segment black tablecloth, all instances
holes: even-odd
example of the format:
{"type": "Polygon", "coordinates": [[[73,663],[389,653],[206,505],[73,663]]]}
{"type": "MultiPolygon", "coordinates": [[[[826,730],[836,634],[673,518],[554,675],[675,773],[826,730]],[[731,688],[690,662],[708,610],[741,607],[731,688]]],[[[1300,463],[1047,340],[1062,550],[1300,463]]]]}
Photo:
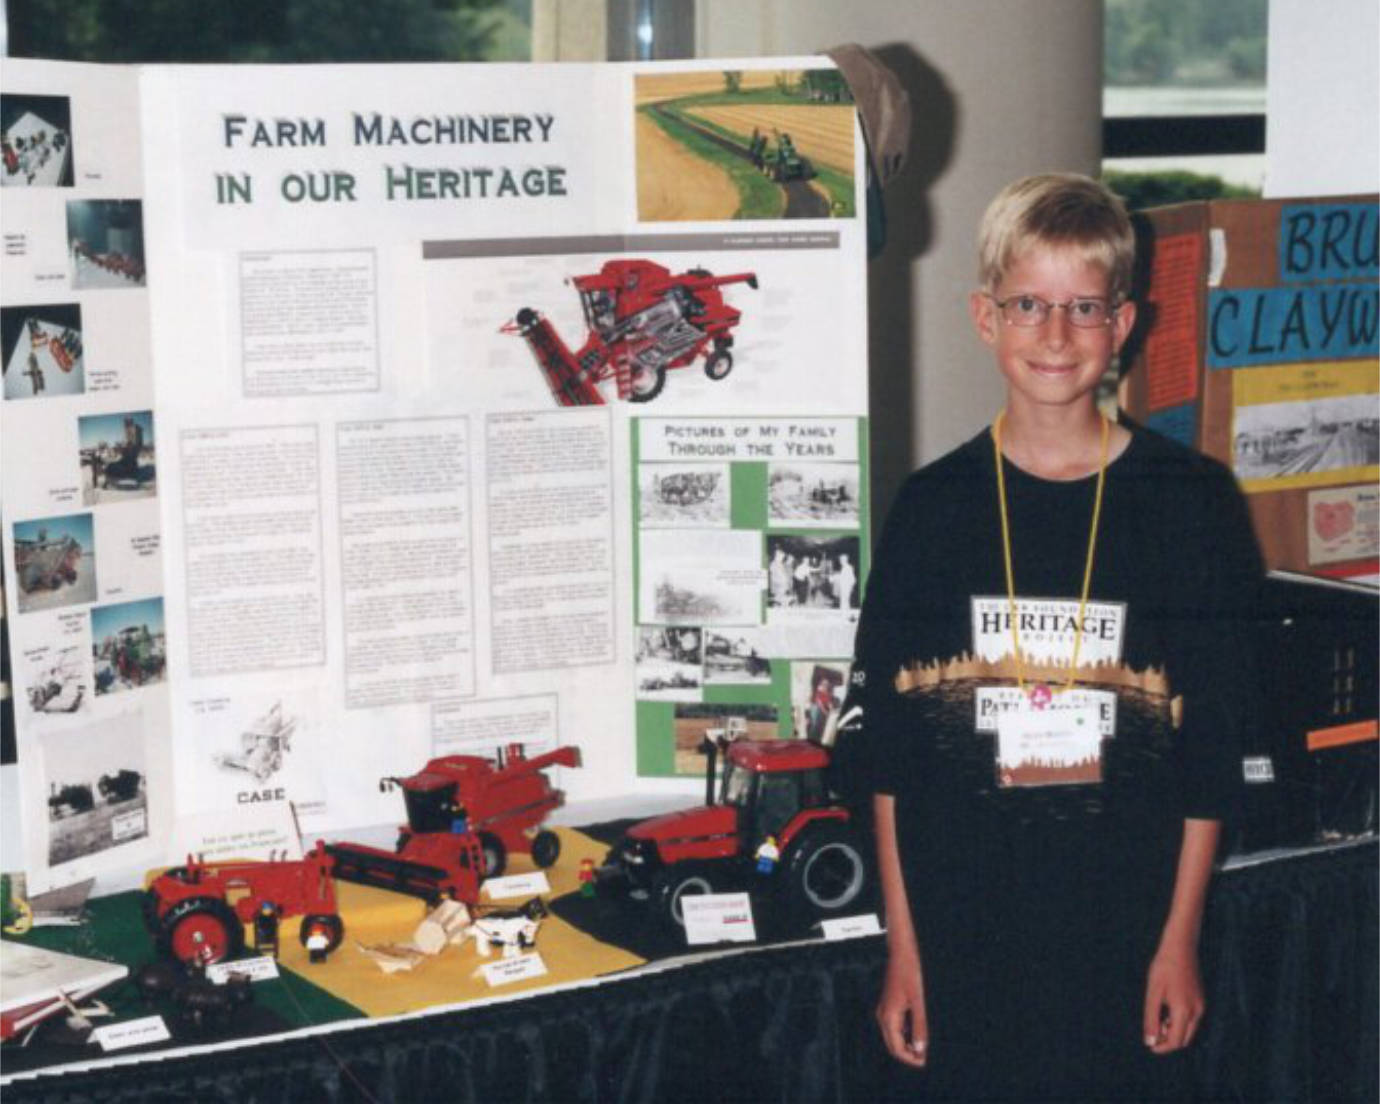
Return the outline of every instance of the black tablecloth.
{"type": "MultiPolygon", "coordinates": [[[[348,1101],[870,1101],[886,1098],[887,1066],[871,1017],[885,954],[880,938],[798,945],[724,956],[584,989],[318,1035],[263,1042],[239,1050],[17,1082],[5,1087],[4,1100],[257,1102],[348,1101]]],[[[1377,850],[1374,844],[1284,858],[1222,874],[1215,884],[1203,934],[1209,1017],[1193,1055],[1198,1099],[1234,1101],[1376,1100],[1380,961],[1377,957],[1377,850]]]]}

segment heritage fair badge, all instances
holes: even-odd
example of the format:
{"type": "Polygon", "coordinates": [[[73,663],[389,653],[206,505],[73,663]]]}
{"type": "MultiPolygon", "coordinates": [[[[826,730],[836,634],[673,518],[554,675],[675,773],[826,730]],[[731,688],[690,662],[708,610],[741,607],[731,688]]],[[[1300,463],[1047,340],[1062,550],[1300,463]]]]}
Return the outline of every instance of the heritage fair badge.
{"type": "Polygon", "coordinates": [[[1001,788],[1101,783],[1102,779],[1102,740],[1099,710],[1093,705],[1061,705],[1056,693],[1050,701],[1036,695],[997,717],[997,782],[1001,788]]]}

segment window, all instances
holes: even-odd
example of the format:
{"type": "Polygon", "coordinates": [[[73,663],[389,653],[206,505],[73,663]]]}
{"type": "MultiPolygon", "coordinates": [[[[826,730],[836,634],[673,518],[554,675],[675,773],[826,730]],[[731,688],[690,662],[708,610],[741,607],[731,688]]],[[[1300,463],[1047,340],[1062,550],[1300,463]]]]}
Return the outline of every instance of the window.
{"type": "Polygon", "coordinates": [[[522,61],[531,57],[531,0],[211,0],[195,3],[179,0],[4,0],[8,55],[97,62],[323,62],[522,61]]]}
{"type": "Polygon", "coordinates": [[[1105,0],[1104,36],[1103,171],[1109,182],[1135,208],[1198,198],[1260,194],[1264,176],[1265,80],[1268,0],[1105,0]]]}

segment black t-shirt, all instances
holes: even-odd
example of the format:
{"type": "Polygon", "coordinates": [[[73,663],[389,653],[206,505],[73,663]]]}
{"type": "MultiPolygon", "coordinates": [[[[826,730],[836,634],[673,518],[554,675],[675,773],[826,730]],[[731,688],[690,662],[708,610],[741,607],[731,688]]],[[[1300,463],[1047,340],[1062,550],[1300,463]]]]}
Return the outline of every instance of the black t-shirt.
{"type": "MultiPolygon", "coordinates": [[[[1169,905],[1184,817],[1221,819],[1231,807],[1240,771],[1239,735],[1249,721],[1248,624],[1260,568],[1245,506],[1228,470],[1148,431],[1135,430],[1126,450],[1108,466],[1074,689],[1101,726],[1097,764],[998,763],[996,719],[1018,696],[992,440],[988,431],[915,474],[903,487],[878,545],[858,631],[852,697],[864,712],[839,749],[843,769],[862,790],[896,795],[898,841],[921,948],[936,1058],[966,1055],[957,1086],[975,1088],[977,1076],[1028,1078],[1038,1066],[1052,1096],[1079,1086],[1102,1093],[1128,1083],[1117,1060],[1087,1056],[1118,1051],[1137,1060],[1144,976],[1169,905]],[[1028,1043],[1004,1075],[993,1050],[1028,1043]]],[[[1097,480],[1045,481],[1004,462],[1022,667],[1027,690],[1041,682],[1060,690],[1068,680],[1097,480]]]]}

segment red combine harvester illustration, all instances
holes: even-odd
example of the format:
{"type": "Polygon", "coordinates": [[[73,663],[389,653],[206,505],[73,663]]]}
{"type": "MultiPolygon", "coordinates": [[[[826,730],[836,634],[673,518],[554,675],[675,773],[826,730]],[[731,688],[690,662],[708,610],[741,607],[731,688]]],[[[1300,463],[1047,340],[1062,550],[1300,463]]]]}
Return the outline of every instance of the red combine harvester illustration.
{"type": "Polygon", "coordinates": [[[699,267],[677,275],[648,260],[611,260],[597,274],[575,277],[572,281],[579,294],[589,336],[577,352],[571,351],[549,320],[532,308],[524,308],[500,330],[526,339],[559,406],[599,405],[605,402],[597,384],[613,377],[619,399],[645,403],[656,397],[665,385],[667,370],[689,366],[702,357],[706,376],[721,381],[732,370],[732,332],[741,320],[741,312],[726,303],[721,288],[741,282],[756,290],[758,285],[755,272],[716,276],[699,267]]]}

